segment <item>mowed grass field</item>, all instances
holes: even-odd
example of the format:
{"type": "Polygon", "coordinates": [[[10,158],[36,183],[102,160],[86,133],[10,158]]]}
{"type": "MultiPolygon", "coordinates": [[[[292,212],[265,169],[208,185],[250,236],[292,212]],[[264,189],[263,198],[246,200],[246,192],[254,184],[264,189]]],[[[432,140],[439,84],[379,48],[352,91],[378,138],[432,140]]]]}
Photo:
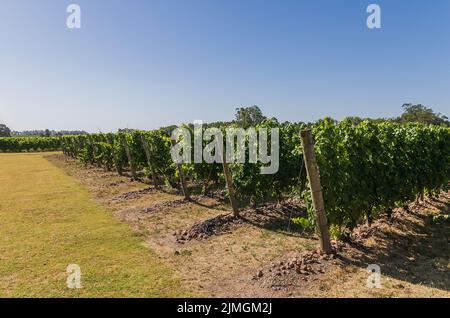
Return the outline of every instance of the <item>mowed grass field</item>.
{"type": "Polygon", "coordinates": [[[158,256],[142,244],[142,239],[134,234],[127,226],[114,219],[110,213],[93,202],[86,191],[71,178],[44,158],[44,154],[0,154],[0,297],[169,297],[188,296],[180,286],[180,282],[158,256]],[[69,264],[78,264],[81,269],[81,289],[68,289],[66,282],[68,275],[65,270],[69,264]]]}

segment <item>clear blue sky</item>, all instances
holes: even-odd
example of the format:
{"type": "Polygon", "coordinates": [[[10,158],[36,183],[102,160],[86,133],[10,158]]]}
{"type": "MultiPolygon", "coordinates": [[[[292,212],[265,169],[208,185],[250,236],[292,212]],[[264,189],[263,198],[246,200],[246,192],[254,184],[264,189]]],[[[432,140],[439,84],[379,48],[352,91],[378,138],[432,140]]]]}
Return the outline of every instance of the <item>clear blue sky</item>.
{"type": "Polygon", "coordinates": [[[279,120],[312,121],[328,115],[338,119],[348,116],[390,117],[399,115],[404,102],[423,103],[444,114],[450,115],[450,0],[377,1],[343,0],[338,1],[298,0],[177,0],[143,1],[133,0],[42,0],[38,1],[6,0],[0,2],[0,120],[16,130],[37,129],[84,129],[90,131],[109,131],[124,127],[148,129],[179,122],[231,120],[237,106],[259,105],[267,116],[276,116],[279,120]],[[69,30],[66,26],[66,6],[77,2],[82,8],[82,30],[69,30]],[[382,11],[382,30],[371,30],[366,27],[366,8],[371,3],[380,4],[382,11]]]}

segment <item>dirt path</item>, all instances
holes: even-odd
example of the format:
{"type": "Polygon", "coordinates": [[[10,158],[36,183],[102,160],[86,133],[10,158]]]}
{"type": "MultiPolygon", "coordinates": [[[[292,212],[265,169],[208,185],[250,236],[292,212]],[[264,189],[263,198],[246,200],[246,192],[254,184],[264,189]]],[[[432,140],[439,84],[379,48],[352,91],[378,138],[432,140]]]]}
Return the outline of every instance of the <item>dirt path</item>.
{"type": "Polygon", "coordinates": [[[317,238],[313,235],[299,231],[288,221],[294,211],[281,205],[273,204],[265,208],[248,212],[246,221],[227,229],[222,234],[186,241],[176,238],[188,236],[190,229],[209,224],[213,218],[231,212],[229,207],[219,200],[199,196],[192,202],[186,202],[174,191],[159,191],[146,184],[129,180],[98,168],[85,167],[64,156],[51,156],[47,159],[68,173],[89,190],[93,199],[114,213],[119,219],[145,238],[146,245],[159,254],[181,278],[184,285],[194,292],[205,296],[242,297],[450,297],[450,277],[449,224],[437,220],[449,215],[450,193],[443,193],[438,200],[429,200],[418,205],[411,204],[409,212],[396,210],[392,219],[382,219],[369,229],[358,229],[359,244],[344,244],[338,256],[330,260],[319,260],[319,264],[311,263],[311,271],[303,274],[303,270],[298,271],[286,265],[298,256],[317,247],[317,238]],[[368,264],[377,264],[381,267],[382,285],[380,289],[367,287],[367,268],[368,264]]]}
{"type": "Polygon", "coordinates": [[[88,192],[72,178],[45,159],[43,154],[0,154],[0,297],[168,297],[187,295],[169,267],[151,250],[143,246],[143,241],[125,225],[116,220],[109,212],[91,200],[88,192]],[[69,264],[78,264],[81,270],[81,289],[68,289],[66,282],[67,276],[66,269],[69,264]]]}

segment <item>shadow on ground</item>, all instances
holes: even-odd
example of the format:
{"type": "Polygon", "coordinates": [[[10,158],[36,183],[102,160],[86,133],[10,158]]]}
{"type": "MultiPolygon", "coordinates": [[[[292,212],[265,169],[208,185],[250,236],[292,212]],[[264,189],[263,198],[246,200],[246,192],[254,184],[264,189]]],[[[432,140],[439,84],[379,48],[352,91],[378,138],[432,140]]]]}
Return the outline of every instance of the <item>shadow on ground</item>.
{"type": "Polygon", "coordinates": [[[450,193],[444,193],[437,199],[429,199],[418,204],[411,204],[407,212],[403,210],[392,219],[386,221],[366,244],[357,244],[353,245],[355,253],[341,257],[345,263],[355,265],[362,268],[366,268],[368,264],[378,264],[381,268],[382,275],[386,275],[406,282],[428,286],[450,292],[450,224],[449,220],[450,206],[450,193]]]}

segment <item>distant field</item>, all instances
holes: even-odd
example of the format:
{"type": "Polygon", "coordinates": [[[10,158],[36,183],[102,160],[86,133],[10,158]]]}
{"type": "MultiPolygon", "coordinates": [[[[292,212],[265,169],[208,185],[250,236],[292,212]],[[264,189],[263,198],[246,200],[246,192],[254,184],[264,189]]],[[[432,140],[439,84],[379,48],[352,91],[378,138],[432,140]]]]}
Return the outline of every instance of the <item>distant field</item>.
{"type": "Polygon", "coordinates": [[[137,236],[125,225],[116,220],[104,209],[96,204],[90,199],[89,194],[70,177],[42,157],[46,154],[0,154],[0,297],[90,297],[94,296],[117,297],[168,297],[185,296],[180,287],[180,283],[166,266],[162,264],[155,253],[143,246],[141,238],[137,236]],[[66,285],[67,274],[66,267],[71,263],[80,265],[82,274],[82,289],[69,289],[66,285]]]}

